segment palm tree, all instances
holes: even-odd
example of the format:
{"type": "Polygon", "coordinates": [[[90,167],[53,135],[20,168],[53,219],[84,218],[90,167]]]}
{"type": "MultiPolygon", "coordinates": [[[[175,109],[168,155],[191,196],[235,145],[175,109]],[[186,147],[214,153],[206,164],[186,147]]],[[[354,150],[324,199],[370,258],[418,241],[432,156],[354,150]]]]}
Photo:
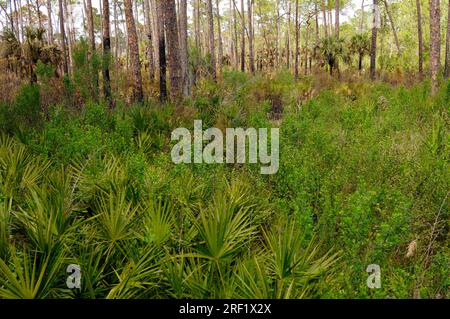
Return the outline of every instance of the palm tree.
{"type": "Polygon", "coordinates": [[[346,58],[346,54],[345,43],[343,39],[338,39],[334,36],[333,36],[322,39],[317,48],[317,52],[324,58],[327,63],[329,67],[330,76],[333,76],[333,70],[336,66],[337,60],[346,58]]]}
{"type": "Polygon", "coordinates": [[[39,61],[45,64],[49,64],[57,67],[60,65],[62,52],[55,46],[47,44],[44,37],[45,29],[41,28],[36,28],[27,27],[25,30],[25,40],[23,44],[20,43],[13,31],[8,29],[4,31],[0,38],[2,42],[2,50],[0,56],[8,59],[10,68],[16,70],[23,70],[29,77],[30,83],[37,83],[37,76],[35,72],[36,67],[39,61]]]}
{"type": "Polygon", "coordinates": [[[353,54],[357,54],[358,56],[358,70],[361,71],[362,69],[362,62],[365,54],[370,52],[370,40],[368,34],[356,34],[351,38],[350,43],[350,49],[353,54]]]}

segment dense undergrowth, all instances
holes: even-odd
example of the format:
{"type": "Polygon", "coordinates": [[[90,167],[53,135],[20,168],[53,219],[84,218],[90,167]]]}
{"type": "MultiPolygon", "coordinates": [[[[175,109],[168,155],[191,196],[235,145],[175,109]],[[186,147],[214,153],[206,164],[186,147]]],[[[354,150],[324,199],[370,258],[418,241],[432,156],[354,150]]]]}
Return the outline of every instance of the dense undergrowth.
{"type": "Polygon", "coordinates": [[[448,193],[450,189],[449,153],[449,127],[450,83],[433,99],[426,83],[407,88],[361,82],[333,83],[319,91],[310,77],[296,82],[284,72],[270,78],[226,71],[219,85],[203,80],[197,84],[196,93],[181,106],[155,104],[124,106],[120,102],[112,112],[100,103],[90,102],[80,108],[59,103],[42,109],[40,99],[45,85],[24,85],[12,103],[1,105],[0,173],[0,297],[41,298],[334,298],[449,298],[448,193]],[[205,127],[280,127],[280,169],[276,175],[260,175],[257,165],[174,165],[170,158],[170,132],[177,127],[192,128],[194,119],[202,119],[205,127]],[[71,290],[66,287],[68,264],[80,264],[82,288],[71,290]],[[366,283],[368,264],[380,264],[382,288],[369,290],[366,283]],[[283,107],[282,119],[270,120],[273,107],[283,107]]]}

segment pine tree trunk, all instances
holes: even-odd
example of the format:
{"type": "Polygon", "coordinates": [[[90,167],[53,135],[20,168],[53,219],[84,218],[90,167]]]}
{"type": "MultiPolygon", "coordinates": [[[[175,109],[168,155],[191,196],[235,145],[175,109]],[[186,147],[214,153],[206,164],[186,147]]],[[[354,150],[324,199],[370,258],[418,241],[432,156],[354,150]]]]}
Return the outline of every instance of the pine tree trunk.
{"type": "Polygon", "coordinates": [[[51,0],[47,0],[47,7],[48,25],[48,41],[51,45],[53,42],[53,33],[52,16],[52,7],[51,0]]]}
{"type": "MultiPolygon", "coordinates": [[[[314,2],[315,20],[315,44],[313,50],[313,57],[316,58],[317,56],[317,48],[319,44],[320,39],[319,18],[319,11],[317,3],[317,1],[314,2]]],[[[312,66],[311,69],[312,71],[312,66]]],[[[317,62],[316,63],[317,65],[317,62]]]]}
{"type": "Polygon", "coordinates": [[[365,18],[364,11],[364,2],[366,1],[362,0],[361,7],[361,13],[360,28],[359,26],[360,30],[360,33],[363,33],[364,25],[364,16],[365,18]]]}
{"type": "Polygon", "coordinates": [[[391,12],[390,12],[388,4],[386,0],[383,0],[384,5],[386,9],[387,14],[390,22],[391,27],[394,37],[397,50],[399,55],[401,54],[401,50],[399,41],[393,18],[391,12]]]}
{"type": "Polygon", "coordinates": [[[73,68],[72,58],[73,54],[72,29],[71,31],[70,24],[70,16],[67,3],[68,0],[63,0],[65,20],[66,26],[66,33],[67,31],[66,37],[68,53],[68,66],[70,73],[73,68]]]}
{"type": "Polygon", "coordinates": [[[188,96],[190,93],[190,87],[189,66],[188,43],[188,27],[187,22],[188,24],[187,9],[187,0],[181,0],[180,7],[180,39],[181,67],[182,71],[183,91],[183,96],[188,96]]]}
{"type": "Polygon", "coordinates": [[[154,67],[153,40],[153,36],[152,30],[150,8],[150,4],[149,0],[143,0],[144,10],[144,25],[146,36],[146,56],[148,61],[149,77],[150,83],[152,83],[154,79],[154,71],[155,65],[154,67]]]}
{"type": "Polygon", "coordinates": [[[175,0],[166,0],[163,5],[164,11],[164,22],[166,34],[167,42],[168,56],[168,60],[170,79],[170,95],[173,99],[177,99],[181,97],[183,88],[182,83],[181,65],[179,48],[178,35],[177,15],[176,14],[175,0]]]}
{"type": "Polygon", "coordinates": [[[157,7],[154,0],[149,0],[149,6],[151,17],[151,25],[152,37],[153,57],[155,74],[154,75],[156,81],[159,77],[159,39],[158,16],[158,12],[157,7]]]}
{"type": "MultiPolygon", "coordinates": [[[[23,37],[24,33],[23,20],[22,10],[20,10],[19,13],[19,24],[20,22],[19,30],[17,30],[18,35],[20,32],[20,40],[22,44],[24,40],[23,37]]],[[[21,0],[19,0],[19,7],[21,7],[21,0]]],[[[53,37],[53,31],[52,33],[52,39],[53,37]]]]}
{"type": "Polygon", "coordinates": [[[207,0],[207,8],[208,30],[208,42],[210,57],[210,73],[214,80],[215,78],[216,80],[216,54],[215,50],[214,31],[214,20],[213,11],[212,0],[207,0]]]}
{"type": "Polygon", "coordinates": [[[119,76],[118,77],[119,71],[119,58],[121,54],[121,51],[119,43],[119,34],[118,19],[117,0],[113,0],[113,8],[114,28],[114,63],[115,61],[114,65],[116,77],[115,78],[115,85],[116,89],[118,86],[118,82],[119,76]]]}
{"type": "Polygon", "coordinates": [[[322,3],[323,22],[324,26],[325,37],[328,37],[328,30],[327,21],[326,8],[326,4],[327,0],[323,0],[322,3]]]}
{"type": "Polygon", "coordinates": [[[222,69],[223,57],[224,54],[223,49],[223,43],[221,25],[220,5],[220,4],[219,0],[216,0],[217,19],[218,29],[218,61],[219,71],[220,73],[222,69]]]}
{"type": "Polygon", "coordinates": [[[280,0],[276,0],[276,10],[277,14],[276,19],[276,56],[275,60],[277,64],[278,66],[280,62],[279,56],[280,52],[280,18],[281,20],[280,13],[280,0]]]}
{"type": "Polygon", "coordinates": [[[86,0],[86,5],[87,5],[86,9],[87,11],[86,13],[87,17],[87,21],[88,33],[91,51],[94,52],[95,52],[95,44],[94,25],[92,9],[92,1],[90,0],[86,0]]]}
{"type": "Polygon", "coordinates": [[[58,0],[59,8],[60,31],[61,35],[61,44],[63,56],[63,70],[64,74],[68,74],[68,63],[66,41],[64,17],[63,0],[58,0]]]}
{"type": "Polygon", "coordinates": [[[418,65],[419,70],[419,74],[422,79],[423,75],[423,43],[422,22],[421,6],[420,1],[422,0],[416,0],[417,15],[418,33],[418,46],[419,62],[418,60],[419,66],[418,65]]]}
{"type": "Polygon", "coordinates": [[[446,36],[446,41],[445,56],[445,60],[444,77],[448,79],[450,76],[450,29],[450,0],[449,0],[448,9],[447,27],[446,36]]]}
{"type": "Polygon", "coordinates": [[[438,78],[440,66],[440,0],[430,0],[430,63],[431,85],[431,93],[433,94],[437,93],[439,84],[439,80],[438,78]]]}
{"type": "Polygon", "coordinates": [[[36,9],[38,20],[38,25],[40,29],[43,29],[41,13],[40,9],[40,5],[39,0],[37,0],[35,1],[36,5],[36,9]]]}
{"type": "Polygon", "coordinates": [[[377,25],[376,8],[378,5],[378,0],[373,0],[373,16],[372,37],[371,41],[370,62],[370,78],[371,80],[375,80],[376,72],[376,60],[377,40],[377,36],[378,30],[377,25]]]}
{"type": "Polygon", "coordinates": [[[309,36],[310,26],[309,19],[307,22],[305,38],[305,62],[304,66],[305,74],[306,76],[308,73],[308,54],[309,36]]]}
{"type": "Polygon", "coordinates": [[[245,72],[245,36],[246,38],[245,31],[245,17],[244,0],[241,0],[241,23],[242,27],[241,34],[241,71],[244,72],[245,72]]]}
{"type": "Polygon", "coordinates": [[[135,102],[143,102],[143,92],[142,83],[141,66],[139,54],[138,40],[133,12],[132,0],[124,0],[125,13],[126,23],[128,38],[128,43],[130,54],[130,63],[133,79],[133,96],[132,100],[135,102]]]}
{"type": "Polygon", "coordinates": [[[238,33],[237,22],[237,18],[236,9],[237,11],[235,0],[231,0],[233,3],[233,25],[234,41],[234,45],[235,65],[235,69],[238,70],[240,65],[240,60],[239,51],[238,40],[239,38],[238,33]]]}
{"type": "Polygon", "coordinates": [[[193,17],[194,29],[195,41],[195,45],[199,53],[201,51],[200,44],[201,46],[200,35],[199,16],[199,9],[200,3],[199,5],[199,0],[194,0],[193,7],[193,17]]]}
{"type": "Polygon", "coordinates": [[[112,106],[111,94],[110,77],[109,65],[110,63],[110,53],[111,49],[110,38],[110,19],[109,0],[102,0],[102,24],[103,58],[103,63],[102,67],[103,77],[103,84],[104,98],[107,100],[110,107],[112,106]]]}
{"type": "Polygon", "coordinates": [[[162,102],[166,101],[167,97],[167,91],[166,74],[167,70],[166,59],[166,45],[165,41],[164,20],[164,14],[163,5],[159,0],[155,0],[154,4],[157,18],[156,24],[158,32],[158,49],[159,71],[159,75],[160,97],[160,101],[162,102]]]}
{"type": "Polygon", "coordinates": [[[295,74],[295,78],[298,79],[299,77],[299,5],[298,0],[296,0],[295,3],[295,71],[294,69],[295,74]]]}
{"type": "Polygon", "coordinates": [[[253,22],[253,16],[252,18],[253,12],[253,2],[252,0],[248,0],[247,4],[248,6],[248,22],[249,42],[249,68],[251,73],[255,73],[255,67],[254,48],[254,43],[253,22]]]}
{"type": "Polygon", "coordinates": [[[288,31],[287,33],[286,52],[286,65],[288,70],[290,70],[291,66],[290,65],[291,50],[290,46],[291,34],[291,3],[289,0],[288,7],[287,17],[288,23],[287,27],[288,31]]]}
{"type": "Polygon", "coordinates": [[[335,0],[335,30],[336,38],[339,39],[340,35],[340,15],[340,2],[339,0],[335,0]]]}

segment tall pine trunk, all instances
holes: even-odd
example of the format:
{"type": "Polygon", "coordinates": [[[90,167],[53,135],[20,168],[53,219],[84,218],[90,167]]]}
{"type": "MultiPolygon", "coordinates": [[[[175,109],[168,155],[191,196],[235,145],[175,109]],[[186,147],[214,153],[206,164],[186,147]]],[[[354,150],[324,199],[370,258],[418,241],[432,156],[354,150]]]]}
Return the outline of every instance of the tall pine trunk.
{"type": "Polygon", "coordinates": [[[88,36],[89,38],[90,48],[92,52],[95,52],[95,42],[94,27],[94,23],[92,9],[92,1],[90,0],[86,0],[86,7],[87,13],[86,11],[87,19],[88,36]]]}
{"type": "Polygon", "coordinates": [[[236,7],[235,0],[230,0],[230,4],[232,7],[233,17],[233,51],[234,55],[235,69],[239,69],[239,60],[238,43],[238,39],[237,22],[236,7]]]}
{"type": "Polygon", "coordinates": [[[295,78],[298,79],[299,77],[299,5],[298,0],[296,0],[295,3],[295,71],[294,69],[295,74],[295,78]]]}
{"type": "Polygon", "coordinates": [[[158,32],[158,49],[159,71],[159,81],[160,101],[163,102],[167,99],[167,89],[166,74],[167,70],[166,57],[166,47],[164,25],[164,12],[163,5],[161,1],[155,0],[154,2],[157,20],[156,18],[156,24],[158,32]]]}
{"type": "Polygon", "coordinates": [[[245,72],[245,36],[246,38],[245,31],[245,17],[244,0],[241,0],[241,28],[242,26],[241,35],[241,71],[244,72],[245,72]]]}
{"type": "Polygon", "coordinates": [[[335,30],[336,38],[339,39],[340,35],[340,18],[340,0],[335,0],[335,30]]]}
{"type": "Polygon", "coordinates": [[[124,0],[125,14],[127,31],[128,39],[128,43],[130,55],[130,63],[133,79],[133,98],[132,98],[134,102],[143,102],[143,92],[142,83],[141,66],[139,52],[138,40],[135,22],[133,12],[132,0],[124,0]]]}
{"type": "Polygon", "coordinates": [[[445,56],[445,60],[444,77],[448,79],[450,76],[450,29],[450,0],[449,0],[448,9],[447,27],[446,36],[446,41],[445,56]]]}
{"type": "Polygon", "coordinates": [[[399,41],[393,18],[389,8],[388,4],[386,0],[383,0],[384,5],[386,9],[386,10],[389,20],[394,37],[395,42],[398,54],[400,55],[401,54],[401,50],[399,41]]]}
{"type": "Polygon", "coordinates": [[[291,54],[291,47],[290,43],[291,39],[291,10],[292,6],[290,0],[288,3],[287,22],[288,26],[287,24],[288,33],[287,31],[286,53],[286,65],[288,70],[290,70],[291,66],[291,60],[290,62],[291,54]]]}
{"type": "Polygon", "coordinates": [[[247,4],[248,6],[248,23],[249,43],[249,68],[251,73],[255,73],[255,67],[254,48],[254,42],[253,21],[253,16],[252,18],[253,12],[253,0],[248,0],[247,4]]]}
{"type": "Polygon", "coordinates": [[[378,5],[378,0],[373,0],[373,15],[372,36],[371,40],[370,61],[370,78],[371,80],[375,80],[376,72],[376,61],[377,41],[377,35],[378,31],[377,20],[377,11],[376,9],[378,5]]]}
{"type": "Polygon", "coordinates": [[[164,23],[166,34],[168,54],[168,60],[170,79],[170,96],[174,99],[178,99],[182,94],[182,81],[181,68],[179,47],[177,18],[176,11],[175,0],[165,0],[163,5],[164,11],[164,23]]]}
{"type": "Polygon", "coordinates": [[[190,93],[189,65],[188,62],[189,57],[188,54],[188,27],[187,22],[188,24],[187,11],[187,0],[180,0],[180,18],[179,16],[180,24],[180,44],[181,64],[183,87],[183,95],[187,97],[190,93]]]}
{"type": "Polygon", "coordinates": [[[68,59],[67,54],[66,39],[65,28],[64,17],[63,0],[58,0],[59,8],[60,31],[61,37],[61,45],[63,56],[63,70],[64,74],[68,74],[68,59]]]}
{"type": "Polygon", "coordinates": [[[152,27],[151,22],[150,5],[149,0],[143,0],[144,12],[144,26],[146,37],[146,55],[148,63],[149,79],[151,84],[152,81],[153,83],[154,77],[154,67],[153,48],[153,44],[152,27]]]}
{"type": "Polygon", "coordinates": [[[111,44],[110,37],[110,19],[109,0],[102,0],[102,31],[103,53],[103,61],[102,65],[103,81],[103,86],[104,98],[107,100],[110,107],[112,106],[111,92],[110,77],[110,69],[109,71],[110,63],[111,44]]]}
{"type": "Polygon", "coordinates": [[[276,0],[276,15],[277,13],[276,20],[276,55],[275,60],[277,64],[278,66],[280,61],[280,59],[279,61],[280,47],[280,18],[281,20],[280,13],[280,0],[276,0]]]}
{"type": "Polygon", "coordinates": [[[439,77],[440,61],[440,0],[430,0],[430,63],[431,85],[431,93],[434,95],[438,90],[439,82],[438,75],[439,77]]]}
{"type": "Polygon", "coordinates": [[[48,41],[51,45],[53,42],[53,34],[52,15],[52,5],[51,0],[47,0],[47,7],[48,25],[48,41]]]}
{"type": "Polygon", "coordinates": [[[218,61],[219,71],[220,73],[222,69],[223,57],[224,53],[223,48],[223,43],[221,25],[220,5],[220,4],[219,0],[216,0],[217,19],[218,29],[218,61]]]}
{"type": "Polygon", "coordinates": [[[210,57],[210,73],[214,80],[215,78],[216,80],[216,55],[215,51],[214,30],[214,20],[213,11],[212,0],[207,0],[207,9],[208,31],[208,41],[210,57]]]}
{"type": "Polygon", "coordinates": [[[327,0],[323,0],[322,3],[323,22],[324,26],[325,37],[328,37],[328,32],[327,21],[326,6],[327,0]]]}
{"type": "Polygon", "coordinates": [[[419,74],[422,79],[423,75],[423,42],[422,23],[421,4],[421,0],[416,0],[417,17],[418,31],[418,51],[419,59],[418,64],[419,74]]]}

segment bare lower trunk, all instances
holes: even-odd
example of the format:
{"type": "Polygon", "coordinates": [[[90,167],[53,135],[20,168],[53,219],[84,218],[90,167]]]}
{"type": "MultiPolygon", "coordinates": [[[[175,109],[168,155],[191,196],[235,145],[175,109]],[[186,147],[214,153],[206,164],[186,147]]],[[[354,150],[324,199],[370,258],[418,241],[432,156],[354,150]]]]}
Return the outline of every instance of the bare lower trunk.
{"type": "Polygon", "coordinates": [[[448,79],[450,76],[450,30],[450,0],[449,0],[448,9],[447,27],[446,36],[446,43],[445,56],[445,60],[444,77],[448,79]]]}
{"type": "Polygon", "coordinates": [[[326,4],[327,0],[323,0],[322,5],[323,21],[324,27],[325,37],[328,37],[328,32],[327,21],[326,8],[326,4]]]}
{"type": "Polygon", "coordinates": [[[235,69],[237,70],[239,67],[239,62],[238,43],[238,37],[237,24],[236,7],[235,0],[230,0],[230,5],[232,5],[233,19],[233,33],[234,37],[233,42],[233,49],[234,55],[235,69]]]}
{"type": "Polygon", "coordinates": [[[112,106],[111,93],[109,63],[110,65],[110,53],[111,49],[110,38],[110,19],[109,0],[102,0],[103,7],[102,8],[102,30],[103,52],[103,63],[102,67],[103,79],[103,90],[105,99],[108,101],[109,106],[112,106]]]}
{"type": "Polygon", "coordinates": [[[64,11],[66,27],[67,34],[66,35],[68,54],[68,63],[69,71],[71,71],[73,67],[72,58],[73,54],[72,31],[70,25],[70,17],[67,2],[69,0],[63,0],[64,7],[64,11]]]}
{"type": "Polygon", "coordinates": [[[53,33],[52,16],[52,7],[51,0],[47,0],[47,7],[48,25],[48,41],[51,45],[53,42],[53,33]]]}
{"type": "Polygon", "coordinates": [[[167,70],[166,61],[166,52],[165,54],[166,48],[164,30],[164,15],[163,6],[162,2],[157,0],[154,2],[155,6],[157,15],[158,43],[158,48],[159,70],[159,75],[160,97],[160,101],[163,102],[167,99],[167,91],[166,74],[167,70]]]}
{"type": "Polygon", "coordinates": [[[286,62],[287,68],[289,71],[290,67],[290,60],[291,52],[290,54],[291,48],[290,49],[291,30],[291,2],[289,2],[288,5],[288,11],[287,15],[288,23],[287,29],[288,28],[287,36],[286,49],[286,62]]]}
{"type": "Polygon", "coordinates": [[[335,0],[335,33],[337,38],[339,39],[340,33],[339,31],[340,27],[340,0],[335,0]]]}
{"type": "Polygon", "coordinates": [[[64,17],[63,0],[58,0],[59,8],[60,31],[61,37],[61,45],[63,56],[63,70],[64,74],[68,74],[68,63],[66,43],[66,39],[64,21],[64,17]]]}
{"type": "Polygon", "coordinates": [[[295,71],[294,69],[295,74],[295,78],[298,79],[299,77],[299,5],[298,0],[296,0],[295,3],[295,71]]]}
{"type": "Polygon", "coordinates": [[[279,61],[280,47],[280,18],[281,20],[280,13],[280,0],[276,0],[276,8],[277,14],[276,19],[276,56],[275,60],[277,64],[278,66],[280,61],[280,59],[279,61]]]}
{"type": "Polygon", "coordinates": [[[188,36],[187,27],[188,29],[187,22],[187,0],[181,0],[180,7],[180,44],[181,64],[183,87],[183,95],[187,97],[190,93],[190,89],[188,57],[188,36]]]}
{"type": "Polygon", "coordinates": [[[378,0],[373,0],[373,6],[374,4],[373,12],[373,16],[372,37],[371,41],[370,62],[370,76],[371,80],[375,80],[376,70],[376,60],[377,40],[377,34],[378,30],[377,27],[376,8],[378,5],[378,0]]]}
{"type": "Polygon", "coordinates": [[[212,0],[207,0],[207,8],[208,30],[208,41],[210,57],[210,72],[213,79],[216,79],[216,55],[215,51],[214,30],[214,24],[213,11],[212,0]]]}
{"type": "Polygon", "coordinates": [[[244,0],[241,0],[241,24],[242,28],[241,33],[241,71],[244,72],[245,72],[245,17],[244,0]]]}
{"type": "Polygon", "coordinates": [[[170,74],[170,96],[175,99],[178,99],[182,94],[182,79],[180,57],[178,37],[178,29],[176,11],[175,0],[166,0],[163,5],[164,11],[164,24],[166,33],[168,57],[168,62],[170,74]]]}
{"type": "Polygon", "coordinates": [[[253,16],[252,18],[253,12],[253,2],[252,0],[248,0],[247,5],[248,3],[248,22],[249,42],[249,68],[251,73],[254,73],[255,71],[254,49],[254,44],[253,23],[253,16]]]}
{"type": "Polygon", "coordinates": [[[87,8],[86,6],[87,13],[86,11],[87,19],[87,23],[88,33],[90,45],[92,52],[96,51],[95,50],[95,44],[94,25],[92,9],[92,4],[91,0],[86,0],[86,2],[87,8]]]}
{"type": "Polygon", "coordinates": [[[440,66],[440,0],[430,0],[430,63],[431,85],[431,93],[434,94],[438,91],[439,82],[438,77],[440,66]]]}
{"type": "Polygon", "coordinates": [[[394,37],[397,50],[398,54],[401,54],[401,50],[397,33],[392,15],[389,8],[388,4],[386,0],[383,0],[390,23],[391,27],[394,37]]]}
{"type": "Polygon", "coordinates": [[[221,72],[223,60],[223,42],[222,38],[221,21],[220,8],[219,4],[219,0],[216,0],[217,19],[218,29],[218,60],[219,72],[221,72]]]}
{"type": "Polygon", "coordinates": [[[135,19],[134,21],[132,2],[131,0],[124,0],[126,22],[128,38],[128,44],[130,52],[130,63],[133,79],[133,101],[139,102],[143,102],[143,91],[142,84],[141,65],[139,55],[138,39],[136,30],[135,19]]]}
{"type": "Polygon", "coordinates": [[[153,47],[153,43],[152,30],[151,23],[150,8],[149,0],[143,0],[144,12],[144,26],[146,37],[146,55],[148,63],[148,72],[150,83],[153,82],[154,78],[154,70],[153,47]]]}
{"type": "Polygon", "coordinates": [[[423,76],[423,43],[422,26],[422,22],[421,7],[420,0],[416,0],[417,15],[418,33],[418,46],[419,62],[418,60],[419,66],[418,65],[419,70],[419,74],[422,78],[423,76]]]}

